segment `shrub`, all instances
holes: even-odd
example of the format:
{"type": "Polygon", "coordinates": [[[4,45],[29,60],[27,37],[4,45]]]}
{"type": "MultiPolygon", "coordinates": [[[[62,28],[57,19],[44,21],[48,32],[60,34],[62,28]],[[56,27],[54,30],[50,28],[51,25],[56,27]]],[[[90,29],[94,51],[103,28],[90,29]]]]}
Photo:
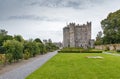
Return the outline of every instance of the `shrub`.
{"type": "Polygon", "coordinates": [[[30,58],[30,54],[26,49],[23,55],[24,59],[26,59],[26,60],[30,58]]]}
{"type": "Polygon", "coordinates": [[[7,53],[6,55],[5,53],[6,60],[5,61],[5,65],[8,61],[8,63],[12,63],[13,57],[11,53],[7,53]]]}
{"type": "Polygon", "coordinates": [[[108,46],[106,46],[105,49],[105,51],[109,51],[110,50],[108,46]]]}
{"type": "Polygon", "coordinates": [[[119,52],[117,53],[120,53],[120,49],[119,49],[115,51],[119,52]]]}
{"type": "Polygon", "coordinates": [[[102,51],[98,50],[89,49],[77,48],[64,48],[59,51],[57,52],[60,53],[102,53],[102,51]]]}
{"type": "Polygon", "coordinates": [[[3,65],[5,62],[5,54],[0,54],[0,65],[3,65]]]}
{"type": "Polygon", "coordinates": [[[17,61],[20,59],[22,59],[23,55],[23,47],[22,43],[19,42],[15,40],[8,40],[3,43],[3,47],[5,48],[5,53],[8,54],[12,55],[12,60],[17,61]]]}
{"type": "Polygon", "coordinates": [[[78,50],[74,51],[76,50],[72,51],[71,50],[69,51],[70,50],[64,51],[65,50],[61,50],[57,52],[60,53],[102,53],[102,51],[100,51],[94,50],[96,51],[90,50],[79,50],[81,51],[78,50]]]}

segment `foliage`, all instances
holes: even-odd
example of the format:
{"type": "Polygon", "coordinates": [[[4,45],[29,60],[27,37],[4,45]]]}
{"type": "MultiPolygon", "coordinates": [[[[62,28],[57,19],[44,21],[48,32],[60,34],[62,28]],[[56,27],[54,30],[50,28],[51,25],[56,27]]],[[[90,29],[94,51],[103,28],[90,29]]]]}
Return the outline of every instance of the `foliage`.
{"type": "Polygon", "coordinates": [[[62,53],[102,53],[102,51],[98,50],[89,49],[77,48],[64,48],[59,51],[57,52],[62,53]]]}
{"type": "Polygon", "coordinates": [[[34,57],[35,55],[40,54],[40,50],[41,44],[34,41],[28,40],[30,41],[26,41],[24,44],[24,50],[26,50],[30,53],[30,57],[34,57]]]}
{"type": "Polygon", "coordinates": [[[23,58],[27,60],[28,59],[30,58],[30,53],[26,50],[25,49],[23,56],[23,58]]]}
{"type": "Polygon", "coordinates": [[[110,13],[107,17],[107,18],[101,21],[101,28],[102,26],[104,36],[103,37],[103,44],[111,44],[120,43],[120,10],[117,11],[112,13],[110,13]]]}
{"type": "Polygon", "coordinates": [[[14,39],[20,42],[24,42],[24,40],[22,36],[20,35],[16,35],[15,34],[14,39]]]}
{"type": "Polygon", "coordinates": [[[44,44],[42,43],[38,43],[39,48],[40,50],[40,54],[42,54],[47,53],[45,51],[44,44]]]}
{"type": "Polygon", "coordinates": [[[37,38],[33,41],[36,42],[38,45],[40,54],[46,53],[45,52],[45,46],[39,38],[37,38]]]}
{"type": "Polygon", "coordinates": [[[41,43],[43,42],[38,38],[37,38],[33,41],[41,43]]]}
{"type": "Polygon", "coordinates": [[[12,63],[13,59],[13,55],[11,53],[7,53],[5,54],[6,60],[5,59],[6,62],[4,63],[12,63]]]}
{"type": "Polygon", "coordinates": [[[108,46],[105,46],[105,51],[109,51],[110,50],[108,46]]]}
{"type": "Polygon", "coordinates": [[[0,29],[0,35],[7,35],[8,31],[4,30],[5,29],[0,29]]]}
{"type": "Polygon", "coordinates": [[[0,65],[3,65],[5,62],[5,58],[6,60],[5,54],[0,54],[0,65]]]}
{"type": "Polygon", "coordinates": [[[17,60],[22,59],[23,53],[23,47],[22,43],[19,42],[15,40],[8,40],[3,43],[3,48],[4,46],[6,53],[5,51],[6,54],[10,53],[12,56],[12,60],[17,61],[15,60],[19,61],[17,60]]]}
{"type": "Polygon", "coordinates": [[[47,52],[51,52],[55,50],[59,49],[57,46],[50,42],[49,42],[45,44],[45,49],[47,52]]]}
{"type": "Polygon", "coordinates": [[[119,52],[120,54],[120,50],[116,50],[118,54],[119,52]]]}
{"type": "MultiPolygon", "coordinates": [[[[5,63],[10,63],[18,61],[20,59],[24,59],[22,58],[27,59],[29,59],[27,58],[33,57],[39,54],[42,54],[52,51],[59,49],[53,44],[51,39],[49,39],[47,43],[43,44],[41,40],[38,38],[37,37],[34,41],[33,39],[28,40],[24,40],[22,36],[20,35],[14,35],[14,37],[10,35],[7,35],[7,31],[3,29],[0,29],[0,54],[5,54],[5,63]]],[[[0,58],[0,63],[2,63],[1,59],[0,58]]]]}
{"type": "Polygon", "coordinates": [[[87,50],[83,50],[81,51],[58,51],[58,53],[102,53],[102,51],[93,51],[87,50]]]}
{"type": "Polygon", "coordinates": [[[95,43],[95,45],[99,45],[103,44],[102,34],[101,30],[100,32],[98,32],[95,43]]]}
{"type": "Polygon", "coordinates": [[[120,64],[119,66],[120,61],[119,56],[110,55],[101,53],[97,54],[99,53],[91,53],[93,54],[86,53],[82,54],[84,53],[77,54],[79,53],[70,53],[72,54],[64,53],[60,53],[58,54],[52,58],[46,63],[41,67],[28,76],[26,79],[116,79],[120,78],[120,74],[119,76],[120,70],[119,72],[120,68],[120,64]],[[88,56],[101,56],[104,58],[102,59],[95,59],[85,58],[88,56]]]}
{"type": "Polygon", "coordinates": [[[10,35],[4,35],[0,34],[0,46],[2,46],[4,41],[8,40],[12,40],[14,38],[10,35]]]}

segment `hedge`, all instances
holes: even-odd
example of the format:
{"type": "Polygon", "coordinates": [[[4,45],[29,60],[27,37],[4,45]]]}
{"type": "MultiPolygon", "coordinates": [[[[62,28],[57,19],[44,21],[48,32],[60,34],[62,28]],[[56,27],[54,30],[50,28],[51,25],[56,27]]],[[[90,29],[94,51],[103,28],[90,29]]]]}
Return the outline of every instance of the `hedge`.
{"type": "Polygon", "coordinates": [[[58,53],[102,53],[102,51],[95,51],[87,50],[83,50],[81,51],[58,51],[58,53]]]}

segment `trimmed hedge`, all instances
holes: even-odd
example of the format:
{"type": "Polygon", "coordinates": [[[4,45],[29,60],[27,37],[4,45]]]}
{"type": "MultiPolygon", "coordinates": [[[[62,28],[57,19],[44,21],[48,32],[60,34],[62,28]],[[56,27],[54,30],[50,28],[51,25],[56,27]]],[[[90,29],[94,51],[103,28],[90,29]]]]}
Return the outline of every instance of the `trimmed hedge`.
{"type": "Polygon", "coordinates": [[[102,53],[102,51],[100,50],[91,49],[89,48],[90,49],[77,48],[73,48],[69,47],[71,48],[64,48],[57,52],[60,53],[102,53]]]}
{"type": "Polygon", "coordinates": [[[62,51],[58,51],[58,53],[102,53],[102,51],[94,51],[88,50],[76,51],[64,51],[60,50],[62,51]]]}

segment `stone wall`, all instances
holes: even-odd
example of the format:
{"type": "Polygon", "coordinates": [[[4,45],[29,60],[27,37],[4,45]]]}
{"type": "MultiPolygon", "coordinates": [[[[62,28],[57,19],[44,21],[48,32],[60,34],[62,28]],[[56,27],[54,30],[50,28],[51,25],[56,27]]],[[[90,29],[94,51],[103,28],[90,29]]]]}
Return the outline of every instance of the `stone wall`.
{"type": "Polygon", "coordinates": [[[109,44],[107,45],[99,45],[95,46],[95,49],[106,50],[120,50],[120,44],[109,44]]]}

